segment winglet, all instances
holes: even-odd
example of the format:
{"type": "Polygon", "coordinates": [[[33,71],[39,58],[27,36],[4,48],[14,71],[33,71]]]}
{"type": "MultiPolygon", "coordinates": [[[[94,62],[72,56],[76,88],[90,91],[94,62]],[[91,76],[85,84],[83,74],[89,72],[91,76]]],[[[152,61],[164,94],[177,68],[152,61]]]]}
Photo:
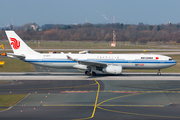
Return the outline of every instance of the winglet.
{"type": "Polygon", "coordinates": [[[74,61],[77,61],[71,57],[68,55],[67,54],[67,59],[74,61]]]}

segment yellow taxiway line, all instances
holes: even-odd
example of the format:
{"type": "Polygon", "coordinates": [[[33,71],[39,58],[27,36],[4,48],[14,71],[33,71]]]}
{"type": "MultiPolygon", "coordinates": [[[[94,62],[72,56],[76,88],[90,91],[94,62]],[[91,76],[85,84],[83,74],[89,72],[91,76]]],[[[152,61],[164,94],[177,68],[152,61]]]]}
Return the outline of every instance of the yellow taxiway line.
{"type": "Polygon", "coordinates": [[[95,102],[93,112],[91,116],[91,117],[84,118],[76,119],[72,119],[75,120],[82,120],[89,119],[93,118],[97,107],[97,103],[100,89],[100,85],[95,78],[94,80],[98,86],[98,88],[95,102]]]}

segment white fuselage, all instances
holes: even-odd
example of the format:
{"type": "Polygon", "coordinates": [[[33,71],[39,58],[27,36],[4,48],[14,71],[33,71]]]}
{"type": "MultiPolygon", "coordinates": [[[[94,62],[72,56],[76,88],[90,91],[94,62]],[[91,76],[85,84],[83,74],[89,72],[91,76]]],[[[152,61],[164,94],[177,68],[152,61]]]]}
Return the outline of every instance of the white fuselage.
{"type": "Polygon", "coordinates": [[[87,54],[67,54],[61,53],[63,54],[42,54],[35,51],[30,48],[15,32],[10,30],[11,31],[5,31],[10,44],[14,53],[7,53],[6,55],[9,57],[18,59],[35,64],[42,66],[55,68],[66,69],[76,68],[83,69],[87,69],[86,74],[89,75],[97,75],[94,71],[98,70],[107,73],[114,74],[118,74],[122,73],[122,69],[160,69],[170,67],[176,64],[177,62],[173,60],[169,57],[161,55],[145,54],[87,54]]]}
{"type": "Polygon", "coordinates": [[[35,55],[31,54],[27,55],[24,61],[27,62],[31,62],[29,63],[36,64],[42,66],[55,68],[68,69],[74,68],[73,66],[77,65],[78,64],[76,61],[72,61],[68,59],[67,60],[67,55],[70,56],[78,61],[78,60],[83,61],[87,61],[96,62],[105,63],[108,65],[122,66],[123,69],[160,69],[170,67],[176,64],[177,62],[173,60],[170,57],[161,55],[145,54],[47,54],[41,53],[43,54],[39,54],[35,55]]]}

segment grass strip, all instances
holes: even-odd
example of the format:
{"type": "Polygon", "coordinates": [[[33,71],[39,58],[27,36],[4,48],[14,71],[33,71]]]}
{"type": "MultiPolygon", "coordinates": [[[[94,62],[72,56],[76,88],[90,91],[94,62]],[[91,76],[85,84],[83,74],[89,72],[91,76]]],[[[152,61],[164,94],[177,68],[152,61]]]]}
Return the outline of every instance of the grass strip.
{"type": "Polygon", "coordinates": [[[5,61],[5,65],[4,63],[3,67],[0,68],[0,72],[31,72],[35,71],[34,66],[32,64],[25,62],[22,61],[17,59],[5,58],[1,58],[2,61],[5,61]]]}
{"type": "Polygon", "coordinates": [[[0,81],[0,83],[7,83],[11,81],[9,81],[0,81]]]}
{"type": "MultiPolygon", "coordinates": [[[[7,95],[0,95],[0,107],[9,107],[14,105],[26,96],[28,95],[26,94],[11,94],[7,95]]],[[[3,109],[5,108],[0,108],[3,109]]]]}

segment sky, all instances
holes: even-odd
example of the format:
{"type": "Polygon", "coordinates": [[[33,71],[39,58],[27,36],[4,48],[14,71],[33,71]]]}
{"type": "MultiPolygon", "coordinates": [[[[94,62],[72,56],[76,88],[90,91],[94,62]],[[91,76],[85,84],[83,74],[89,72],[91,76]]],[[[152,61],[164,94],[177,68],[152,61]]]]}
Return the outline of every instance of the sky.
{"type": "Polygon", "coordinates": [[[23,25],[27,23],[36,23],[41,26],[45,24],[83,24],[87,22],[94,24],[100,23],[104,24],[105,23],[113,23],[113,16],[115,16],[115,23],[132,24],[137,24],[141,22],[145,24],[157,25],[160,24],[167,24],[170,20],[172,24],[180,23],[180,9],[179,4],[180,6],[180,0],[0,0],[0,26],[6,26],[13,21],[13,25],[17,25],[19,26],[23,25]]]}

